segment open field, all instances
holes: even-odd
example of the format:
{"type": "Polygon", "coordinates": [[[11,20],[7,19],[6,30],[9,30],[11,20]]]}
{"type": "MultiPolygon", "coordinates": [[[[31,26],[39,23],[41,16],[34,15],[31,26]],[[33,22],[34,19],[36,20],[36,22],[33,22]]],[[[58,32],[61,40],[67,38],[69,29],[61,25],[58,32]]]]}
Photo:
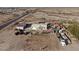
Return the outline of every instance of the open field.
{"type": "Polygon", "coordinates": [[[24,10],[22,9],[15,9],[17,8],[13,9],[9,8],[8,9],[4,8],[3,10],[1,7],[0,12],[0,24],[5,23],[8,21],[10,21],[10,20],[15,18],[20,15],[26,11],[24,8],[24,10]]]}
{"type": "Polygon", "coordinates": [[[71,35],[73,34],[69,34],[69,36],[72,42],[72,44],[70,44],[64,47],[62,47],[55,33],[52,32],[47,34],[43,34],[31,35],[32,34],[24,35],[24,34],[16,36],[14,33],[15,33],[15,29],[16,25],[20,22],[30,22],[35,23],[44,21],[59,20],[59,21],[64,20],[65,22],[70,21],[75,21],[73,20],[78,21],[79,21],[79,8],[22,8],[24,9],[19,8],[19,10],[17,7],[17,10],[12,12],[13,13],[7,14],[9,15],[5,14],[7,15],[3,14],[5,15],[1,14],[0,17],[0,24],[3,24],[5,20],[5,24],[6,23],[8,18],[10,19],[11,17],[13,20],[13,14],[17,14],[20,15],[26,11],[27,9],[31,10],[29,9],[35,9],[35,12],[34,13],[30,13],[30,14],[28,17],[27,15],[21,18],[16,22],[14,23],[18,23],[7,27],[4,29],[0,30],[0,50],[3,51],[68,51],[79,50],[79,42],[76,38],[71,35]]]}

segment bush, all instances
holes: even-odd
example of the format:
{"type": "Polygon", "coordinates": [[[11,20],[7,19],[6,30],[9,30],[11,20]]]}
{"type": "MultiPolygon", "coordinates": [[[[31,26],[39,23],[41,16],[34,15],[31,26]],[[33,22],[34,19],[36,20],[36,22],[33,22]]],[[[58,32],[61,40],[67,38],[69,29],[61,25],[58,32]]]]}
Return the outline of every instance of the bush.
{"type": "Polygon", "coordinates": [[[71,33],[72,34],[77,38],[79,39],[79,28],[78,23],[74,22],[72,25],[68,26],[68,29],[71,33]]]}

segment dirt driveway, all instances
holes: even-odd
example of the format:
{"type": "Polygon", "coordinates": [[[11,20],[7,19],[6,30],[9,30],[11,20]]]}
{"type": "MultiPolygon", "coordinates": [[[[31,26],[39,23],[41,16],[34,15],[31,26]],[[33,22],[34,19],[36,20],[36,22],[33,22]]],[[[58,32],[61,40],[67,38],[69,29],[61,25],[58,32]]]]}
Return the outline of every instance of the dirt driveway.
{"type": "Polygon", "coordinates": [[[30,37],[30,34],[26,35],[17,35],[19,36],[14,35],[14,30],[10,29],[6,30],[4,30],[4,31],[0,33],[0,50],[9,51],[23,51],[21,50],[30,51],[53,51],[60,50],[59,44],[57,39],[55,35],[56,34],[51,33],[47,34],[35,35],[31,35],[30,37]]]}

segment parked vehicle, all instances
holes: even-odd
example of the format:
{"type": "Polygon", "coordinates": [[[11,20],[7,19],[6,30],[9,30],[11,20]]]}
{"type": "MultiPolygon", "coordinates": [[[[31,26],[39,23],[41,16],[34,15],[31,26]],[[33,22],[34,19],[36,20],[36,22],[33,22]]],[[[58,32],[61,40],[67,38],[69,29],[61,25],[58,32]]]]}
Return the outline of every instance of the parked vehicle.
{"type": "Polygon", "coordinates": [[[15,35],[22,34],[28,34],[26,33],[31,31],[30,30],[32,24],[28,24],[27,22],[27,24],[23,23],[20,24],[19,23],[17,27],[16,25],[15,31],[16,29],[15,34],[15,35]]]}
{"type": "Polygon", "coordinates": [[[65,40],[60,39],[62,40],[60,42],[62,46],[66,46],[65,40]]]}

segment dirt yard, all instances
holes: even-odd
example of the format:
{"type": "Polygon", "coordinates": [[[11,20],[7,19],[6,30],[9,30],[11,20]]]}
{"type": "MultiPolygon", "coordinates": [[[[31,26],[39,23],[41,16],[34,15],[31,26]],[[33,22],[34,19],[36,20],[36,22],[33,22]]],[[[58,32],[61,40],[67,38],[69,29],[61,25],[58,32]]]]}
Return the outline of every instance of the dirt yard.
{"type": "Polygon", "coordinates": [[[69,45],[65,47],[62,47],[58,39],[54,33],[44,34],[37,35],[33,35],[27,34],[29,35],[17,35],[19,36],[14,35],[14,30],[10,29],[6,30],[4,30],[4,31],[0,33],[0,51],[78,51],[79,50],[78,45],[79,47],[79,41],[73,41],[72,44],[69,45]]]}
{"type": "Polygon", "coordinates": [[[51,33],[47,34],[33,35],[27,34],[29,35],[17,35],[19,36],[14,35],[14,30],[9,29],[11,30],[6,30],[3,32],[1,32],[0,37],[0,50],[4,50],[11,51],[13,50],[18,51],[22,50],[25,51],[51,51],[54,50],[54,51],[58,50],[56,51],[60,50],[59,44],[60,45],[58,41],[56,36],[54,35],[56,34],[51,33]],[[4,37],[3,38],[3,36],[4,36],[4,37]]]}
{"type": "MultiPolygon", "coordinates": [[[[14,33],[15,33],[15,29],[14,31],[16,25],[12,25],[14,26],[9,27],[4,30],[1,30],[0,33],[0,51],[66,51],[79,50],[79,46],[78,48],[79,44],[79,41],[70,39],[72,40],[72,44],[67,45],[69,46],[63,47],[62,47],[57,37],[56,38],[56,34],[52,32],[47,34],[33,35],[27,34],[29,35],[22,35],[24,34],[16,36],[14,33]]],[[[28,16],[29,17],[26,16],[20,19],[20,21],[18,21],[18,22],[22,21],[20,22],[35,22],[33,23],[41,21],[54,20],[59,20],[63,19],[68,20],[74,20],[75,19],[79,21],[78,19],[79,19],[78,15],[76,16],[74,16],[70,15],[72,16],[69,15],[57,14],[59,11],[61,11],[59,8],[57,13],[57,10],[58,9],[50,9],[52,8],[46,9],[45,7],[45,9],[41,9],[42,11],[43,10],[43,12],[38,11],[40,10],[40,9],[40,7],[39,10],[35,13],[28,16]],[[52,11],[54,12],[52,13],[50,13],[52,11]],[[56,14],[53,14],[55,12],[56,12],[56,14]],[[64,17],[61,17],[62,16],[64,17]]],[[[7,17],[5,17],[1,15],[0,18],[0,23],[11,16],[7,15],[5,16],[7,17]]],[[[78,10],[77,8],[77,12],[76,10],[76,8],[74,12],[72,10],[68,11],[68,13],[71,12],[75,13],[75,11],[77,14],[78,10]]],[[[63,11],[60,13],[65,12],[66,13],[68,9],[65,10],[63,9],[65,11],[63,11]]]]}

